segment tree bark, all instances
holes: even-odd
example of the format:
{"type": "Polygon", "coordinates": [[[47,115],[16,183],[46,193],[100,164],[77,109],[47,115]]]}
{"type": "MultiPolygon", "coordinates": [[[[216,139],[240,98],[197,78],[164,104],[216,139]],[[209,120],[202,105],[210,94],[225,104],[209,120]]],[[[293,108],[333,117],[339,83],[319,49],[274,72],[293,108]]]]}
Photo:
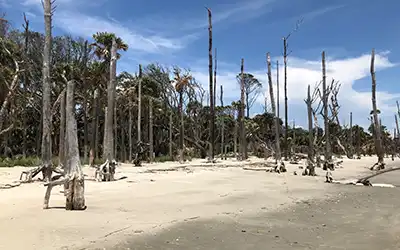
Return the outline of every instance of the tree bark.
{"type": "Polygon", "coordinates": [[[353,124],[352,119],[353,115],[352,117],[352,112],[350,112],[350,128],[349,143],[350,146],[349,151],[349,155],[352,159],[353,157],[354,152],[353,147],[354,149],[353,144],[354,144],[353,141],[353,130],[352,132],[353,124]]]}
{"type": "Polygon", "coordinates": [[[331,162],[332,160],[332,152],[330,138],[329,122],[328,115],[328,92],[326,82],[326,72],[325,55],[325,51],[323,51],[322,54],[322,85],[323,91],[322,95],[323,101],[324,126],[325,142],[325,162],[331,162]]]}
{"type": "Polygon", "coordinates": [[[60,118],[59,137],[59,164],[61,164],[65,167],[66,164],[65,159],[65,138],[66,118],[66,90],[63,90],[62,96],[60,102],[60,118]]]}
{"type": "Polygon", "coordinates": [[[183,163],[184,161],[184,124],[183,105],[183,89],[180,89],[179,92],[179,108],[178,106],[180,123],[179,148],[179,159],[180,163],[183,163]]]}
{"type": "Polygon", "coordinates": [[[85,100],[83,100],[83,114],[84,138],[83,159],[83,164],[87,164],[88,162],[88,126],[88,122],[87,115],[88,117],[87,111],[88,113],[87,105],[87,101],[85,100]]]}
{"type": "Polygon", "coordinates": [[[225,138],[224,132],[225,124],[224,118],[225,118],[224,106],[223,99],[223,87],[221,83],[220,88],[220,100],[221,108],[223,113],[222,116],[221,133],[221,159],[225,159],[225,148],[224,144],[225,138]]]}
{"type": "Polygon", "coordinates": [[[371,61],[370,70],[372,82],[372,101],[373,113],[373,117],[375,132],[375,146],[376,152],[378,159],[378,164],[383,164],[384,162],[384,153],[382,147],[381,127],[379,123],[377,107],[376,100],[376,86],[375,71],[374,67],[375,57],[375,51],[373,48],[371,55],[371,61]]]}
{"type": "Polygon", "coordinates": [[[211,162],[214,159],[215,133],[214,129],[215,125],[215,120],[214,99],[215,101],[214,93],[213,88],[214,90],[213,83],[213,68],[212,41],[212,15],[211,11],[208,7],[207,9],[208,13],[208,19],[209,41],[209,82],[210,104],[210,114],[211,118],[210,123],[210,158],[211,162]]]}
{"type": "Polygon", "coordinates": [[[109,152],[108,145],[108,138],[107,140],[108,134],[108,127],[107,123],[108,115],[108,109],[106,106],[104,109],[104,118],[105,116],[104,123],[103,140],[103,153],[102,157],[104,161],[105,160],[107,159],[108,150],[109,152]]]}
{"type": "Polygon", "coordinates": [[[110,162],[115,159],[114,150],[114,146],[113,141],[114,143],[113,125],[114,111],[115,98],[116,78],[116,71],[117,49],[117,45],[114,37],[113,37],[111,52],[110,69],[110,79],[108,84],[107,93],[107,114],[106,118],[107,128],[107,139],[106,137],[107,146],[106,157],[110,162]]]}
{"type": "Polygon", "coordinates": [[[51,84],[50,71],[52,40],[52,0],[43,0],[44,11],[45,33],[45,38],[43,54],[43,69],[42,102],[43,100],[42,107],[43,118],[42,127],[42,136],[41,153],[43,165],[45,166],[43,170],[43,177],[46,182],[51,179],[52,171],[52,164],[51,159],[52,155],[51,134],[52,115],[51,112],[51,84]]]}
{"type": "Polygon", "coordinates": [[[170,111],[169,118],[169,154],[171,161],[173,158],[173,130],[172,132],[173,128],[173,120],[172,111],[170,111]]]}

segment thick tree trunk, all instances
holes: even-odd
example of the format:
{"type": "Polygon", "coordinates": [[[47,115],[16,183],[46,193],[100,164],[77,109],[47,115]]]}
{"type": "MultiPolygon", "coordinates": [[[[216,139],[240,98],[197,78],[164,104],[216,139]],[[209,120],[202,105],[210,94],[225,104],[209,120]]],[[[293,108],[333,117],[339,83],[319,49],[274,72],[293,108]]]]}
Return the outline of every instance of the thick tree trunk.
{"type": "Polygon", "coordinates": [[[215,118],[214,101],[215,99],[214,94],[215,94],[213,90],[214,89],[213,84],[213,68],[212,41],[212,15],[211,11],[208,7],[207,9],[208,13],[208,19],[209,41],[209,82],[210,104],[210,114],[211,118],[210,123],[210,142],[209,140],[210,148],[210,158],[209,160],[213,161],[214,157],[215,131],[214,132],[215,124],[215,118]]]}
{"type": "Polygon", "coordinates": [[[92,124],[91,131],[92,135],[91,142],[90,156],[90,160],[89,165],[93,167],[96,157],[97,159],[97,154],[98,148],[97,150],[98,132],[98,96],[99,94],[98,89],[95,89],[93,94],[94,98],[93,97],[92,124]]]}
{"type": "Polygon", "coordinates": [[[382,146],[382,144],[381,127],[379,122],[378,115],[376,100],[376,86],[375,71],[374,67],[375,57],[375,51],[373,48],[371,55],[371,61],[370,70],[372,82],[372,99],[373,115],[373,119],[375,131],[375,146],[376,152],[378,159],[378,171],[379,169],[384,162],[384,154],[382,146]]]}
{"type": "Polygon", "coordinates": [[[242,57],[241,62],[241,97],[240,102],[239,117],[240,137],[240,160],[244,160],[247,159],[247,149],[246,136],[244,120],[245,100],[245,92],[244,71],[244,60],[242,57]]]}
{"type": "Polygon", "coordinates": [[[116,103],[114,105],[114,112],[113,123],[114,137],[113,144],[114,148],[113,150],[114,154],[113,154],[115,159],[118,158],[118,127],[117,112],[117,108],[116,108],[118,104],[117,105],[116,98],[116,94],[114,90],[114,99],[116,103]]]}
{"type": "Polygon", "coordinates": [[[323,91],[322,95],[323,101],[324,126],[325,142],[325,162],[329,164],[332,160],[332,152],[330,138],[329,124],[328,113],[328,92],[326,82],[326,72],[325,55],[325,51],[323,51],[322,54],[322,85],[323,91]]]}
{"type": "Polygon", "coordinates": [[[66,135],[68,148],[67,146],[66,150],[67,154],[66,165],[66,178],[67,180],[65,186],[66,206],[66,210],[82,210],[86,209],[84,194],[84,176],[82,171],[80,162],[78,141],[77,132],[77,125],[75,117],[75,106],[74,97],[75,81],[69,81],[67,88],[66,118],[66,135]]]}
{"type": "Polygon", "coordinates": [[[279,125],[280,127],[279,120],[279,119],[276,114],[277,114],[273,90],[273,86],[271,68],[271,62],[270,53],[267,53],[267,71],[269,87],[270,98],[271,102],[272,110],[274,116],[275,134],[275,141],[276,147],[275,152],[275,156],[277,163],[277,170],[281,171],[284,170],[285,172],[284,166],[282,163],[281,155],[280,142],[279,125]]]}
{"type": "Polygon", "coordinates": [[[150,163],[152,163],[154,159],[154,147],[153,130],[153,101],[151,97],[149,99],[149,159],[150,163]]]}
{"type": "Polygon", "coordinates": [[[184,128],[183,103],[183,91],[182,88],[179,92],[179,106],[178,108],[179,112],[180,126],[179,145],[179,162],[182,163],[184,162],[184,128]]]}
{"type": "Polygon", "coordinates": [[[66,163],[65,160],[65,140],[66,116],[66,90],[63,90],[63,91],[60,102],[60,118],[59,137],[59,166],[61,163],[64,168],[66,163]]]}
{"type": "Polygon", "coordinates": [[[288,104],[287,85],[287,55],[288,57],[287,48],[287,40],[286,36],[283,40],[284,46],[284,91],[285,111],[285,121],[284,140],[284,156],[285,160],[288,160],[289,155],[288,148],[288,104]]]}
{"type": "Polygon", "coordinates": [[[42,136],[41,153],[43,165],[45,166],[43,170],[43,177],[45,181],[50,181],[52,173],[52,164],[51,159],[52,155],[51,134],[52,115],[51,112],[51,84],[50,71],[52,39],[52,0],[43,0],[44,11],[45,33],[45,38],[43,56],[43,74],[42,97],[43,102],[42,105],[43,121],[42,136]]]}
{"type": "Polygon", "coordinates": [[[105,160],[107,159],[107,155],[109,150],[108,149],[107,138],[108,134],[107,130],[108,131],[107,119],[108,115],[108,109],[106,106],[104,109],[104,118],[105,116],[104,123],[103,140],[103,152],[102,156],[103,160],[105,160]]]}
{"type": "Polygon", "coordinates": [[[115,108],[114,110],[115,99],[116,77],[116,71],[117,49],[117,45],[115,39],[113,38],[111,51],[110,70],[110,79],[108,84],[107,93],[107,114],[106,118],[107,128],[107,132],[106,130],[107,136],[106,140],[107,148],[106,154],[105,156],[110,162],[115,159],[114,150],[114,145],[113,122],[114,114],[115,108]]]}

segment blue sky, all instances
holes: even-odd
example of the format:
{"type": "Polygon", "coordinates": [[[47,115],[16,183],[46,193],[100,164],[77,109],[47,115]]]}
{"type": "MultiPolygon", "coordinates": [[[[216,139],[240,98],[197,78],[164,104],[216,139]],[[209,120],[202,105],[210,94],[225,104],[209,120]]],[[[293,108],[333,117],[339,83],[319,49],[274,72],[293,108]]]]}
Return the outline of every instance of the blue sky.
{"type": "MultiPolygon", "coordinates": [[[[56,0],[57,8],[54,17],[54,35],[68,34],[90,38],[92,34],[98,31],[114,32],[125,40],[130,47],[119,63],[119,71],[135,72],[139,63],[158,62],[167,66],[178,65],[191,70],[196,79],[208,89],[207,66],[208,47],[207,15],[205,5],[213,10],[214,45],[218,51],[218,61],[219,71],[216,82],[223,85],[225,90],[225,104],[238,99],[240,95],[235,78],[240,69],[240,59],[245,58],[245,71],[255,75],[264,85],[264,91],[252,109],[252,113],[260,112],[264,101],[263,93],[267,90],[265,70],[265,54],[269,51],[274,61],[279,60],[282,64],[282,37],[288,34],[295,26],[297,19],[304,18],[299,30],[289,38],[290,55],[288,73],[289,119],[302,126],[306,126],[306,108],[303,100],[306,94],[307,84],[314,85],[321,77],[320,59],[322,50],[326,50],[327,60],[328,79],[334,78],[343,84],[339,97],[341,108],[341,121],[348,123],[348,112],[353,112],[354,122],[365,126],[369,125],[368,116],[371,106],[371,82],[369,72],[370,52],[373,47],[377,52],[376,64],[378,91],[378,105],[382,112],[382,122],[391,130],[394,126],[393,116],[396,111],[395,101],[400,98],[400,85],[396,80],[399,75],[400,49],[399,14],[400,2],[395,0],[376,1],[372,0],[332,0],[328,1],[314,0],[250,0],[212,1],[208,0],[196,1],[172,0],[168,1],[152,0],[99,0],[95,1],[71,0],[56,0]]],[[[39,0],[0,0],[1,11],[6,12],[14,27],[21,27],[23,11],[27,13],[34,30],[43,31],[43,11],[39,0]]],[[[283,91],[280,91],[281,101],[281,114],[283,114],[283,91]]]]}

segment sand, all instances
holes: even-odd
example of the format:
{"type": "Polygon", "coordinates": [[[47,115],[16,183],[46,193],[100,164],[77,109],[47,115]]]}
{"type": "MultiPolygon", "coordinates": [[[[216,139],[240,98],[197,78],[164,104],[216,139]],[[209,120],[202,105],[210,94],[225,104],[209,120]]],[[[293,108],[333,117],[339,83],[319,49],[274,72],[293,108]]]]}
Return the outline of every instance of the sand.
{"type": "MultiPolygon", "coordinates": [[[[206,225],[205,221],[239,221],[244,218],[259,218],[260,213],[278,213],[289,214],[285,209],[307,200],[328,200],[340,194],[340,185],[348,190],[362,190],[369,187],[348,186],[325,183],[325,172],[317,168],[318,177],[306,177],[300,175],[299,165],[287,165],[288,172],[283,174],[256,171],[242,170],[244,164],[264,163],[263,159],[252,158],[246,163],[230,160],[208,166],[204,160],[194,160],[188,164],[170,163],[146,164],[142,167],[134,167],[129,164],[122,164],[118,167],[116,177],[126,176],[128,178],[115,182],[103,183],[87,180],[85,184],[86,211],[64,211],[65,199],[59,187],[53,189],[49,210],[43,210],[42,206],[45,189],[40,182],[26,184],[10,189],[0,190],[0,230],[1,234],[0,249],[166,249],[229,249],[220,246],[212,248],[207,240],[208,246],[195,248],[191,246],[184,248],[176,246],[155,244],[155,248],[147,247],[149,238],[155,239],[183,223],[199,223],[200,227],[206,225]],[[293,171],[297,171],[299,175],[293,175],[293,171]],[[169,169],[174,171],[160,171],[169,169]]],[[[334,179],[352,179],[371,172],[367,169],[376,161],[376,157],[365,157],[360,160],[343,159],[343,167],[333,171],[334,179]]],[[[10,183],[18,178],[23,168],[0,168],[0,184],[10,183]]],[[[93,178],[94,170],[85,166],[84,171],[89,179],[93,178]]],[[[399,164],[400,160],[390,161],[386,159],[389,164],[399,164]]],[[[389,190],[389,188],[370,188],[369,189],[389,190]]],[[[231,249],[260,249],[243,247],[231,249]]]]}

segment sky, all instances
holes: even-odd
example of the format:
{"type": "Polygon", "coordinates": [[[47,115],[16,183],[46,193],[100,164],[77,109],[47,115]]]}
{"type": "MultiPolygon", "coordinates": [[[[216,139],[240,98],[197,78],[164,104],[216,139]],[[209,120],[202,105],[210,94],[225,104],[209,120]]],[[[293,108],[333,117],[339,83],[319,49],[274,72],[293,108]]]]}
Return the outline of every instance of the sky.
{"type": "MultiPolygon", "coordinates": [[[[162,1],[158,0],[100,0],[94,1],[72,0],[56,0],[57,8],[53,17],[54,35],[65,35],[80,36],[88,39],[98,31],[114,32],[124,40],[130,47],[118,63],[118,71],[136,72],[139,63],[144,65],[155,62],[171,67],[176,65],[189,70],[195,78],[208,91],[208,47],[207,12],[205,7],[209,7],[213,14],[213,45],[217,50],[218,67],[217,84],[224,87],[224,104],[240,99],[240,89],[235,77],[240,71],[240,60],[244,58],[244,71],[254,75],[264,85],[261,93],[251,110],[252,115],[263,111],[264,98],[268,90],[266,71],[266,53],[271,52],[274,88],[276,94],[276,62],[283,63],[283,38],[294,30],[299,19],[304,20],[288,41],[290,54],[288,60],[288,121],[307,128],[307,117],[305,100],[309,84],[312,88],[322,79],[321,66],[321,52],[325,50],[327,59],[327,83],[334,79],[342,83],[338,98],[340,109],[340,120],[342,124],[349,124],[349,113],[353,112],[353,123],[367,127],[370,123],[368,119],[372,106],[371,99],[370,54],[373,47],[376,51],[377,104],[380,110],[382,122],[391,131],[395,126],[396,100],[400,99],[400,85],[396,80],[400,73],[400,31],[400,16],[398,12],[400,1],[394,0],[377,1],[373,0],[332,0],[328,1],[314,0],[177,0],[162,1]]],[[[21,28],[24,11],[31,23],[31,28],[37,31],[44,31],[42,4],[40,0],[0,0],[0,7],[15,28],[21,28]]],[[[284,115],[283,78],[283,67],[279,67],[280,95],[280,115],[284,115]]]]}

